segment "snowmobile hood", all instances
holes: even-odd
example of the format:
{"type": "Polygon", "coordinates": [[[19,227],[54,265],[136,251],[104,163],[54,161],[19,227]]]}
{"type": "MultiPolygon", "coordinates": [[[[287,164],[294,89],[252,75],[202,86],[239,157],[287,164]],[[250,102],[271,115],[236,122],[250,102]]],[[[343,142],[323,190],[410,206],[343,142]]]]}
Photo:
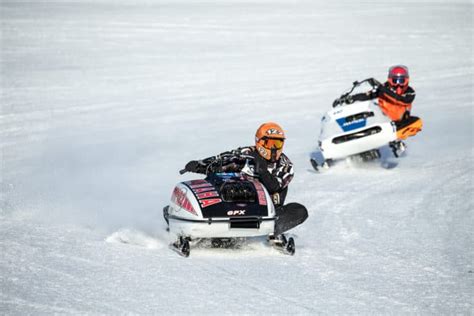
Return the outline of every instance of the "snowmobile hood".
{"type": "Polygon", "coordinates": [[[204,179],[187,181],[182,183],[190,190],[200,206],[203,218],[212,218],[225,217],[268,216],[268,211],[266,195],[262,184],[254,179],[245,177],[237,173],[218,173],[210,175],[204,179]]]}
{"type": "Polygon", "coordinates": [[[328,112],[323,120],[335,120],[343,132],[348,132],[357,129],[365,127],[367,124],[367,117],[374,117],[374,112],[370,109],[369,102],[360,102],[355,104],[345,105],[328,112]]]}

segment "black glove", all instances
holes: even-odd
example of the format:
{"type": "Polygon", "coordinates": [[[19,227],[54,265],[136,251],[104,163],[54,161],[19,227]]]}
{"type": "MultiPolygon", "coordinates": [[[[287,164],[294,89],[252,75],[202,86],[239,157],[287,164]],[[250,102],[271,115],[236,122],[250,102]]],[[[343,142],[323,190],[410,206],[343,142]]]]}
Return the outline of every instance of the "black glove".
{"type": "Polygon", "coordinates": [[[352,104],[354,101],[351,95],[347,94],[344,94],[333,102],[333,107],[335,107],[339,105],[344,103],[347,104],[352,104]]]}
{"type": "Polygon", "coordinates": [[[337,105],[341,104],[341,100],[340,99],[336,99],[336,101],[335,99],[332,105],[333,108],[339,106],[337,105]]]}
{"type": "Polygon", "coordinates": [[[261,175],[265,172],[268,172],[267,167],[266,169],[267,164],[264,160],[264,158],[259,155],[257,155],[254,160],[255,167],[254,169],[256,174],[261,175]]]}
{"type": "Polygon", "coordinates": [[[199,173],[199,170],[202,165],[200,162],[200,161],[193,160],[189,162],[188,162],[185,167],[184,169],[188,172],[199,173]]]}
{"type": "Polygon", "coordinates": [[[335,107],[339,105],[344,103],[349,104],[353,103],[352,97],[349,95],[343,95],[337,99],[333,102],[333,107],[335,107]]]}
{"type": "Polygon", "coordinates": [[[373,78],[369,78],[371,79],[367,79],[369,80],[367,81],[371,86],[376,87],[380,86],[381,84],[380,82],[373,78]]]}
{"type": "Polygon", "coordinates": [[[344,103],[349,104],[355,103],[354,102],[354,101],[351,95],[347,95],[344,99],[344,103]]]}

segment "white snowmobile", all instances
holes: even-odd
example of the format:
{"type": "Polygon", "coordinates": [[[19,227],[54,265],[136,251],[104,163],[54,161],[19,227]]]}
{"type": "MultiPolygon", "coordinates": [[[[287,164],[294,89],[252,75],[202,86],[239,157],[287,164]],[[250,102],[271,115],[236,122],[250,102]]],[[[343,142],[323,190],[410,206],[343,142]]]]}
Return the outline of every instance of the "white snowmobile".
{"type": "MultiPolygon", "coordinates": [[[[215,172],[216,169],[209,168],[206,178],[182,182],[177,184],[172,193],[170,204],[164,207],[163,214],[168,226],[168,231],[178,239],[170,245],[171,249],[186,257],[190,255],[190,242],[209,238],[213,247],[230,247],[235,244],[236,240],[248,237],[267,236],[272,246],[286,254],[293,255],[296,251],[293,237],[288,238],[282,233],[298,225],[307,218],[298,218],[297,212],[283,212],[278,214],[270,196],[265,187],[259,182],[258,178],[250,176],[244,173],[223,173],[215,172]]],[[[219,161],[213,162],[206,162],[217,165],[219,161]]],[[[180,170],[181,175],[187,170],[180,170]]]]}
{"type": "Polygon", "coordinates": [[[349,104],[344,104],[344,100],[353,93],[354,89],[369,80],[365,80],[360,82],[354,82],[352,88],[337,99],[332,109],[325,114],[322,118],[321,125],[321,130],[318,141],[318,148],[312,155],[310,162],[316,171],[329,168],[336,160],[343,159],[348,157],[366,161],[377,159],[381,157],[380,148],[387,145],[390,145],[397,140],[397,133],[395,124],[386,116],[383,113],[379,107],[376,99],[367,101],[360,101],[349,104]]]}

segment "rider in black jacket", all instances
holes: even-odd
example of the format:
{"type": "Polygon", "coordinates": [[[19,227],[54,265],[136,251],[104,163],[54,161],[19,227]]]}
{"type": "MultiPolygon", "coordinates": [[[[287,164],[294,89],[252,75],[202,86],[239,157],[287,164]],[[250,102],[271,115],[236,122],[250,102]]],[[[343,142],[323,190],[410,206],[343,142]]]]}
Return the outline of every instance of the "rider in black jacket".
{"type": "Polygon", "coordinates": [[[230,151],[224,152],[216,156],[200,160],[194,160],[187,163],[185,167],[185,171],[206,174],[214,172],[240,172],[259,177],[260,181],[265,187],[271,196],[278,218],[275,227],[275,235],[278,235],[291,228],[302,223],[309,216],[306,209],[302,204],[294,203],[284,204],[288,189],[289,184],[293,178],[294,174],[293,165],[287,156],[282,152],[285,139],[285,135],[283,130],[277,123],[269,122],[261,125],[257,131],[255,137],[255,146],[241,147],[230,151]]]}
{"type": "Polygon", "coordinates": [[[294,175],[293,164],[286,155],[282,152],[285,139],[285,135],[283,130],[277,123],[264,123],[256,132],[256,146],[241,147],[230,151],[224,152],[214,157],[197,161],[191,161],[186,165],[185,171],[206,174],[210,172],[242,172],[260,176],[260,180],[272,197],[273,203],[277,206],[283,205],[288,189],[288,185],[292,180],[294,175]],[[218,164],[209,164],[210,161],[218,161],[218,164]]]}

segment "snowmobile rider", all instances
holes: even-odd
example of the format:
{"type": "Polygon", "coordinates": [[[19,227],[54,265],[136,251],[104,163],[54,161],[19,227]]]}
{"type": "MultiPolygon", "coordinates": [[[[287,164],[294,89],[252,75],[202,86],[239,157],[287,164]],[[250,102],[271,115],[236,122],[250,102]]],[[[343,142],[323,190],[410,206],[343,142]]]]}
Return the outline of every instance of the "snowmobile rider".
{"type": "MultiPolygon", "coordinates": [[[[308,216],[306,208],[302,205],[297,203],[291,203],[287,205],[283,206],[287,193],[289,184],[294,176],[293,164],[290,160],[283,152],[283,148],[285,140],[285,134],[281,126],[273,122],[268,122],[261,125],[257,130],[255,136],[255,146],[242,147],[222,153],[217,156],[201,160],[194,160],[187,163],[185,167],[185,171],[206,174],[214,172],[240,172],[248,174],[252,176],[258,176],[260,181],[265,187],[271,196],[276,209],[277,215],[284,217],[283,213],[291,213],[299,219],[293,227],[302,223],[308,216]],[[211,161],[218,161],[218,163],[207,163],[211,161]]],[[[291,228],[283,227],[279,227],[277,222],[275,231],[275,235],[279,234],[291,228]]]]}
{"type": "Polygon", "coordinates": [[[403,140],[418,133],[421,129],[423,124],[421,119],[410,114],[412,107],[412,103],[415,98],[415,90],[409,84],[409,72],[407,67],[403,65],[396,65],[389,68],[387,81],[383,84],[373,78],[367,79],[367,82],[374,88],[370,91],[353,95],[348,95],[343,98],[334,101],[333,106],[343,103],[350,104],[356,101],[365,101],[378,98],[378,104],[382,111],[387,116],[396,124],[398,141],[394,144],[402,153],[406,147],[401,140],[403,140]]]}

